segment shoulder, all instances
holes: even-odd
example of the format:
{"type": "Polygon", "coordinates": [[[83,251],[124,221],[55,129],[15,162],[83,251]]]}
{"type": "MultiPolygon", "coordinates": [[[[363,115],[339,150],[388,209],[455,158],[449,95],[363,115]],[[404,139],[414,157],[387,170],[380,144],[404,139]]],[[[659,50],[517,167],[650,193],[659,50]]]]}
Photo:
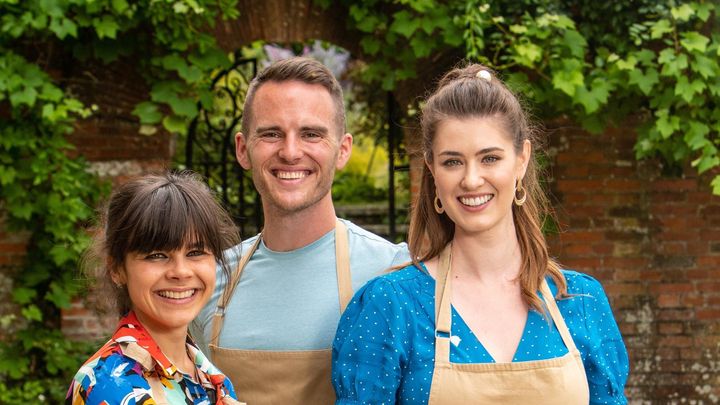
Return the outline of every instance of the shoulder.
{"type": "Polygon", "coordinates": [[[432,289],[427,289],[433,281],[431,277],[424,271],[412,264],[410,264],[400,269],[383,275],[370,280],[362,289],[358,291],[358,297],[363,297],[366,299],[371,299],[379,297],[385,298],[389,295],[394,296],[401,296],[408,295],[416,299],[419,298],[417,292],[432,291],[432,289]]]}
{"type": "Polygon", "coordinates": [[[120,399],[126,394],[138,388],[150,388],[142,374],[141,367],[136,361],[122,354],[116,342],[109,342],[87,361],[78,371],[73,378],[74,394],[80,393],[84,396],[91,394],[97,398],[111,399],[116,398],[120,399]]]}
{"type": "Polygon", "coordinates": [[[346,226],[348,230],[348,236],[351,247],[351,252],[358,248],[372,251],[374,255],[381,255],[377,258],[380,260],[391,259],[393,265],[409,262],[410,258],[408,248],[406,242],[397,243],[393,243],[380,236],[375,234],[360,227],[345,219],[340,219],[346,226]]]}
{"type": "Polygon", "coordinates": [[[363,242],[364,243],[389,248],[387,249],[398,250],[407,249],[404,242],[396,244],[385,239],[378,235],[364,229],[348,220],[340,219],[346,226],[348,230],[349,236],[363,242]]]}
{"type": "Polygon", "coordinates": [[[597,279],[587,274],[571,270],[563,270],[562,272],[566,280],[568,289],[568,294],[573,295],[573,294],[590,296],[596,298],[604,297],[605,293],[601,284],[597,279]]]}

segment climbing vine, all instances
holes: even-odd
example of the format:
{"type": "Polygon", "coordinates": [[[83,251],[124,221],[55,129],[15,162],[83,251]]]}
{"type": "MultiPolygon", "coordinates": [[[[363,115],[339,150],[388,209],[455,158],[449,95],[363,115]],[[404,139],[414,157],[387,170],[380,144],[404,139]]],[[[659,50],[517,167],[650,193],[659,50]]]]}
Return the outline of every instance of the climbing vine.
{"type": "Polygon", "coordinates": [[[0,341],[0,404],[61,403],[72,375],[89,353],[90,345],[67,341],[60,332],[60,313],[80,291],[77,275],[78,258],[89,240],[83,228],[93,219],[95,206],[106,187],[88,170],[89,166],[73,149],[67,138],[77,120],[95,112],[98,107],[84,105],[58,77],[53,61],[63,59],[79,63],[93,59],[109,63],[129,55],[149,55],[136,62],[151,86],[150,100],[137,106],[135,112],[144,122],[142,130],[146,135],[156,132],[160,123],[170,130],[176,130],[197,112],[197,100],[204,102],[211,98],[204,82],[212,70],[230,63],[228,56],[218,48],[213,37],[205,31],[220,17],[237,17],[235,0],[165,0],[129,1],[123,0],[0,0],[0,220],[5,231],[27,235],[27,254],[20,268],[13,271],[12,301],[20,308],[16,313],[0,316],[0,324],[14,335],[0,341]]]}
{"type": "MultiPolygon", "coordinates": [[[[718,25],[720,4],[713,1],[658,1],[610,2],[555,0],[480,0],[458,1],[409,0],[395,1],[367,0],[362,2],[346,1],[351,23],[364,34],[360,44],[365,53],[376,59],[366,70],[366,77],[389,90],[399,81],[414,75],[418,60],[463,45],[466,57],[497,69],[509,83],[531,99],[544,118],[571,117],[593,133],[633,115],[640,120],[635,150],[637,158],[660,157],[671,167],[680,167],[689,161],[700,174],[720,167],[718,148],[720,129],[720,31],[718,25]]],[[[720,194],[720,174],[711,179],[714,194],[720,194]]]]}
{"type": "MultiPolygon", "coordinates": [[[[83,104],[62,79],[62,60],[81,64],[90,60],[108,63],[132,57],[149,86],[149,96],[132,111],[141,122],[141,133],[151,136],[160,130],[183,134],[200,106],[212,108],[213,96],[207,83],[214,70],[229,66],[231,57],[220,49],[210,31],[219,19],[238,17],[237,0],[0,0],[0,219],[5,229],[28,236],[27,257],[21,268],[13,272],[12,299],[20,308],[17,314],[0,316],[2,330],[15,330],[15,337],[0,342],[0,403],[60,403],[69,377],[87,354],[87,348],[64,340],[60,332],[60,313],[79,292],[76,279],[77,261],[88,240],[83,228],[92,219],[94,206],[105,188],[88,170],[88,165],[67,140],[77,120],[95,113],[98,107],[83,104]]],[[[717,1],[641,0],[630,2],[598,2],[591,0],[339,0],[347,10],[347,24],[360,33],[360,43],[366,62],[363,79],[391,90],[399,82],[414,76],[419,63],[432,63],[434,54],[454,52],[496,68],[510,84],[531,98],[543,117],[568,116],[595,132],[634,114],[640,122],[635,150],[638,158],[661,156],[671,166],[690,162],[699,173],[717,170],[720,160],[717,148],[720,129],[720,37],[717,1]]],[[[713,191],[720,195],[720,176],[712,180],[713,191]]],[[[315,0],[319,5],[328,6],[331,0],[315,0]]]]}

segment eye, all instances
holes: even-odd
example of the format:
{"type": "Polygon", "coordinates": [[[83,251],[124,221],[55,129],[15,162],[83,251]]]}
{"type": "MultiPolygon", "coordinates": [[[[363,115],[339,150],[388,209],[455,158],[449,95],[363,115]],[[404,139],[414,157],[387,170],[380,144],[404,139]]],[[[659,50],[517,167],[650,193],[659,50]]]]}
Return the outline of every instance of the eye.
{"type": "Polygon", "coordinates": [[[281,133],[278,131],[268,131],[259,134],[259,137],[265,139],[277,139],[281,137],[281,133]]]}
{"type": "Polygon", "coordinates": [[[189,251],[188,250],[187,256],[189,257],[193,257],[209,255],[210,253],[211,252],[201,249],[193,249],[189,251]]]}
{"type": "Polygon", "coordinates": [[[309,132],[305,132],[302,134],[303,138],[304,138],[311,141],[315,141],[320,139],[324,136],[321,133],[313,131],[307,131],[309,132]]]}
{"type": "Polygon", "coordinates": [[[482,158],[482,162],[485,163],[494,163],[502,159],[498,156],[494,155],[487,155],[482,158]]]}
{"type": "Polygon", "coordinates": [[[456,159],[447,159],[442,162],[442,165],[448,167],[458,166],[462,164],[462,163],[460,160],[456,159]]]}
{"type": "Polygon", "coordinates": [[[145,255],[144,259],[147,260],[159,260],[167,258],[167,256],[165,253],[161,252],[152,252],[152,253],[145,255]]]}

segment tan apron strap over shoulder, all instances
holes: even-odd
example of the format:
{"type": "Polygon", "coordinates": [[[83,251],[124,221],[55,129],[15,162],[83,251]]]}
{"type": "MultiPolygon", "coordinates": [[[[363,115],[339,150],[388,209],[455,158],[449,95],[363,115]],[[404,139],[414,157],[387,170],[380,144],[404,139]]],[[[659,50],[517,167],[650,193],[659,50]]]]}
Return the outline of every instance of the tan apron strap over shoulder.
{"type": "Polygon", "coordinates": [[[262,239],[262,234],[259,234],[247,254],[242,257],[236,269],[228,283],[227,283],[219,301],[215,312],[213,316],[211,340],[210,345],[219,346],[219,336],[224,320],[225,309],[231,298],[235,289],[239,283],[242,272],[251,257],[257,249],[262,239]]]}
{"type": "Polygon", "coordinates": [[[562,316],[552,293],[548,286],[547,281],[543,279],[540,289],[548,310],[567,348],[571,352],[576,350],[576,346],[571,336],[568,328],[562,316]]]}
{"type": "Polygon", "coordinates": [[[342,313],[352,298],[353,294],[350,267],[349,247],[347,227],[343,222],[338,219],[336,221],[335,236],[336,270],[337,277],[340,312],[342,313]]]}
{"type": "Polygon", "coordinates": [[[440,254],[436,275],[435,300],[436,319],[435,340],[436,344],[435,357],[435,361],[436,367],[450,367],[450,345],[451,323],[451,284],[450,275],[451,253],[452,245],[450,242],[440,254]]]}

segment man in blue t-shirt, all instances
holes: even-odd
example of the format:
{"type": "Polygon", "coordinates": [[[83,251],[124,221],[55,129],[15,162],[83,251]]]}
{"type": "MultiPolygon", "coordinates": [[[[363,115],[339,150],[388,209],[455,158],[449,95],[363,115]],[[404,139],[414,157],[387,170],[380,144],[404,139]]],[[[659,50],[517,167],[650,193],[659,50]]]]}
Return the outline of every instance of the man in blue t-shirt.
{"type": "Polygon", "coordinates": [[[355,290],[390,267],[409,261],[406,244],[395,245],[345,220],[337,219],[331,195],[331,188],[335,171],[343,168],[350,157],[353,137],[345,131],[345,116],[341,87],[330,71],[317,61],[305,58],[292,58],[275,63],[260,73],[251,83],[246,96],[241,133],[236,134],[236,157],[244,170],[252,170],[253,181],[263,203],[264,224],[262,234],[242,242],[241,249],[230,250],[235,272],[229,281],[219,274],[213,297],[194,322],[194,335],[216,365],[232,380],[240,400],[251,404],[276,403],[334,403],[334,394],[330,382],[331,346],[340,314],[355,290]]]}

